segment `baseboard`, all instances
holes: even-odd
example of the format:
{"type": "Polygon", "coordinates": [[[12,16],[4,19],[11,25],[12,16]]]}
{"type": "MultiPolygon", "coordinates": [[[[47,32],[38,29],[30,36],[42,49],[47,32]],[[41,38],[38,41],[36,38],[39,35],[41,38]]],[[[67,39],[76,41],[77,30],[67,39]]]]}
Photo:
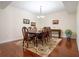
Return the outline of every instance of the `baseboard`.
{"type": "MultiPolygon", "coordinates": [[[[18,39],[10,40],[12,39],[0,42],[0,44],[11,42],[23,39],[21,38],[16,38],[18,39]]],[[[68,38],[66,37],[60,37],[66,39],[68,38]]],[[[75,38],[70,38],[73,39],[77,39],[75,38]]]]}
{"type": "MultiPolygon", "coordinates": [[[[60,37],[66,39],[68,38],[66,37],[60,37]]],[[[76,38],[72,38],[71,36],[71,39],[78,39],[76,38]]]]}
{"type": "Polygon", "coordinates": [[[12,39],[0,42],[0,44],[11,42],[19,40],[21,40],[21,38],[19,39],[19,38],[14,40],[10,40],[12,39]]]}

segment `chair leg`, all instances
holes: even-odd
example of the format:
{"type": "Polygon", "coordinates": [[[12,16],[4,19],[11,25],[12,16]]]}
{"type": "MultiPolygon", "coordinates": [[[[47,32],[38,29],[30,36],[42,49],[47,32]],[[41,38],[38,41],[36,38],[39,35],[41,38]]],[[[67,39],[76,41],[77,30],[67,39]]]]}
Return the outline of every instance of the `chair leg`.
{"type": "Polygon", "coordinates": [[[48,36],[46,41],[48,42],[49,41],[49,37],[48,36]]]}
{"type": "Polygon", "coordinates": [[[45,43],[47,44],[46,40],[48,39],[46,37],[45,39],[45,43]]]}
{"type": "Polygon", "coordinates": [[[27,49],[29,46],[29,42],[27,40],[27,49]]]}
{"type": "Polygon", "coordinates": [[[36,38],[36,48],[38,46],[38,42],[36,38]]]}
{"type": "Polygon", "coordinates": [[[37,39],[39,38],[35,37],[35,45],[37,48],[38,44],[38,40],[37,39]]]}
{"type": "MultiPolygon", "coordinates": [[[[23,48],[25,44],[24,45],[25,40],[23,40],[23,48]]],[[[26,41],[27,45],[27,49],[28,47],[28,41],[26,41]]]]}
{"type": "Polygon", "coordinates": [[[35,45],[35,39],[33,39],[34,47],[35,45]]]}
{"type": "Polygon", "coordinates": [[[41,40],[42,44],[43,47],[43,40],[41,40]]]}
{"type": "Polygon", "coordinates": [[[24,45],[24,39],[23,41],[23,47],[24,45]]]}

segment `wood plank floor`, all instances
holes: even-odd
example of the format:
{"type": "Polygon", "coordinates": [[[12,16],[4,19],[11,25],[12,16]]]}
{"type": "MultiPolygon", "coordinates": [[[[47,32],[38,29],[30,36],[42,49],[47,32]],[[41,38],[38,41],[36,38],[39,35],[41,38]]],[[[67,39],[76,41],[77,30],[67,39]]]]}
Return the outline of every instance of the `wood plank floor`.
{"type": "MultiPolygon", "coordinates": [[[[62,39],[62,40],[57,46],[49,55],[49,57],[78,57],[79,55],[77,46],[76,39],[72,39],[68,41],[67,39],[63,38],[62,39]]],[[[21,47],[20,47],[15,44],[14,45],[15,41],[11,42],[5,43],[4,44],[0,44],[0,56],[3,57],[40,57],[40,56],[30,51],[26,50],[21,47]]]]}

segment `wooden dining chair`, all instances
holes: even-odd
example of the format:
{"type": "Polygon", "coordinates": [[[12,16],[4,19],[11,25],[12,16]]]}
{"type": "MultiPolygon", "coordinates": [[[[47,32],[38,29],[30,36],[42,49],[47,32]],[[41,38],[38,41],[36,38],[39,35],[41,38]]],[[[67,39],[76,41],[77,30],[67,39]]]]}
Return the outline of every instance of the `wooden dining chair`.
{"type": "Polygon", "coordinates": [[[52,39],[52,30],[53,29],[49,28],[49,38],[52,39]]]}
{"type": "Polygon", "coordinates": [[[23,39],[23,47],[26,42],[27,44],[27,48],[29,47],[29,43],[31,40],[34,44],[34,37],[30,36],[29,35],[28,28],[24,27],[22,27],[23,39]]]}
{"type": "Polygon", "coordinates": [[[48,35],[47,28],[45,26],[43,29],[43,40],[46,44],[48,40],[48,35]]]}
{"type": "Polygon", "coordinates": [[[50,27],[45,28],[47,29],[47,35],[49,41],[52,37],[51,27],[50,29],[50,27]]]}
{"type": "Polygon", "coordinates": [[[27,47],[28,47],[28,29],[26,27],[22,27],[23,39],[23,45],[24,47],[24,42],[26,42],[27,43],[27,47]]]}
{"type": "MultiPolygon", "coordinates": [[[[43,36],[43,32],[42,32],[38,34],[37,36],[37,40],[39,43],[39,40],[42,44],[43,46],[43,38],[44,40],[43,36]]],[[[37,42],[37,44],[38,44],[38,43],[37,42]]]]}

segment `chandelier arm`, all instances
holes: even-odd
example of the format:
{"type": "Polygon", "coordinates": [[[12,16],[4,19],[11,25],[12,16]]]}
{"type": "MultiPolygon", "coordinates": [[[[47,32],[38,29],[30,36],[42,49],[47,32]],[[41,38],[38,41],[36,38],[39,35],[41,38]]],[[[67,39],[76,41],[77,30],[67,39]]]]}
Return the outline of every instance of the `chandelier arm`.
{"type": "Polygon", "coordinates": [[[44,16],[42,16],[42,6],[40,6],[40,15],[36,17],[39,18],[44,18],[44,16]]]}

